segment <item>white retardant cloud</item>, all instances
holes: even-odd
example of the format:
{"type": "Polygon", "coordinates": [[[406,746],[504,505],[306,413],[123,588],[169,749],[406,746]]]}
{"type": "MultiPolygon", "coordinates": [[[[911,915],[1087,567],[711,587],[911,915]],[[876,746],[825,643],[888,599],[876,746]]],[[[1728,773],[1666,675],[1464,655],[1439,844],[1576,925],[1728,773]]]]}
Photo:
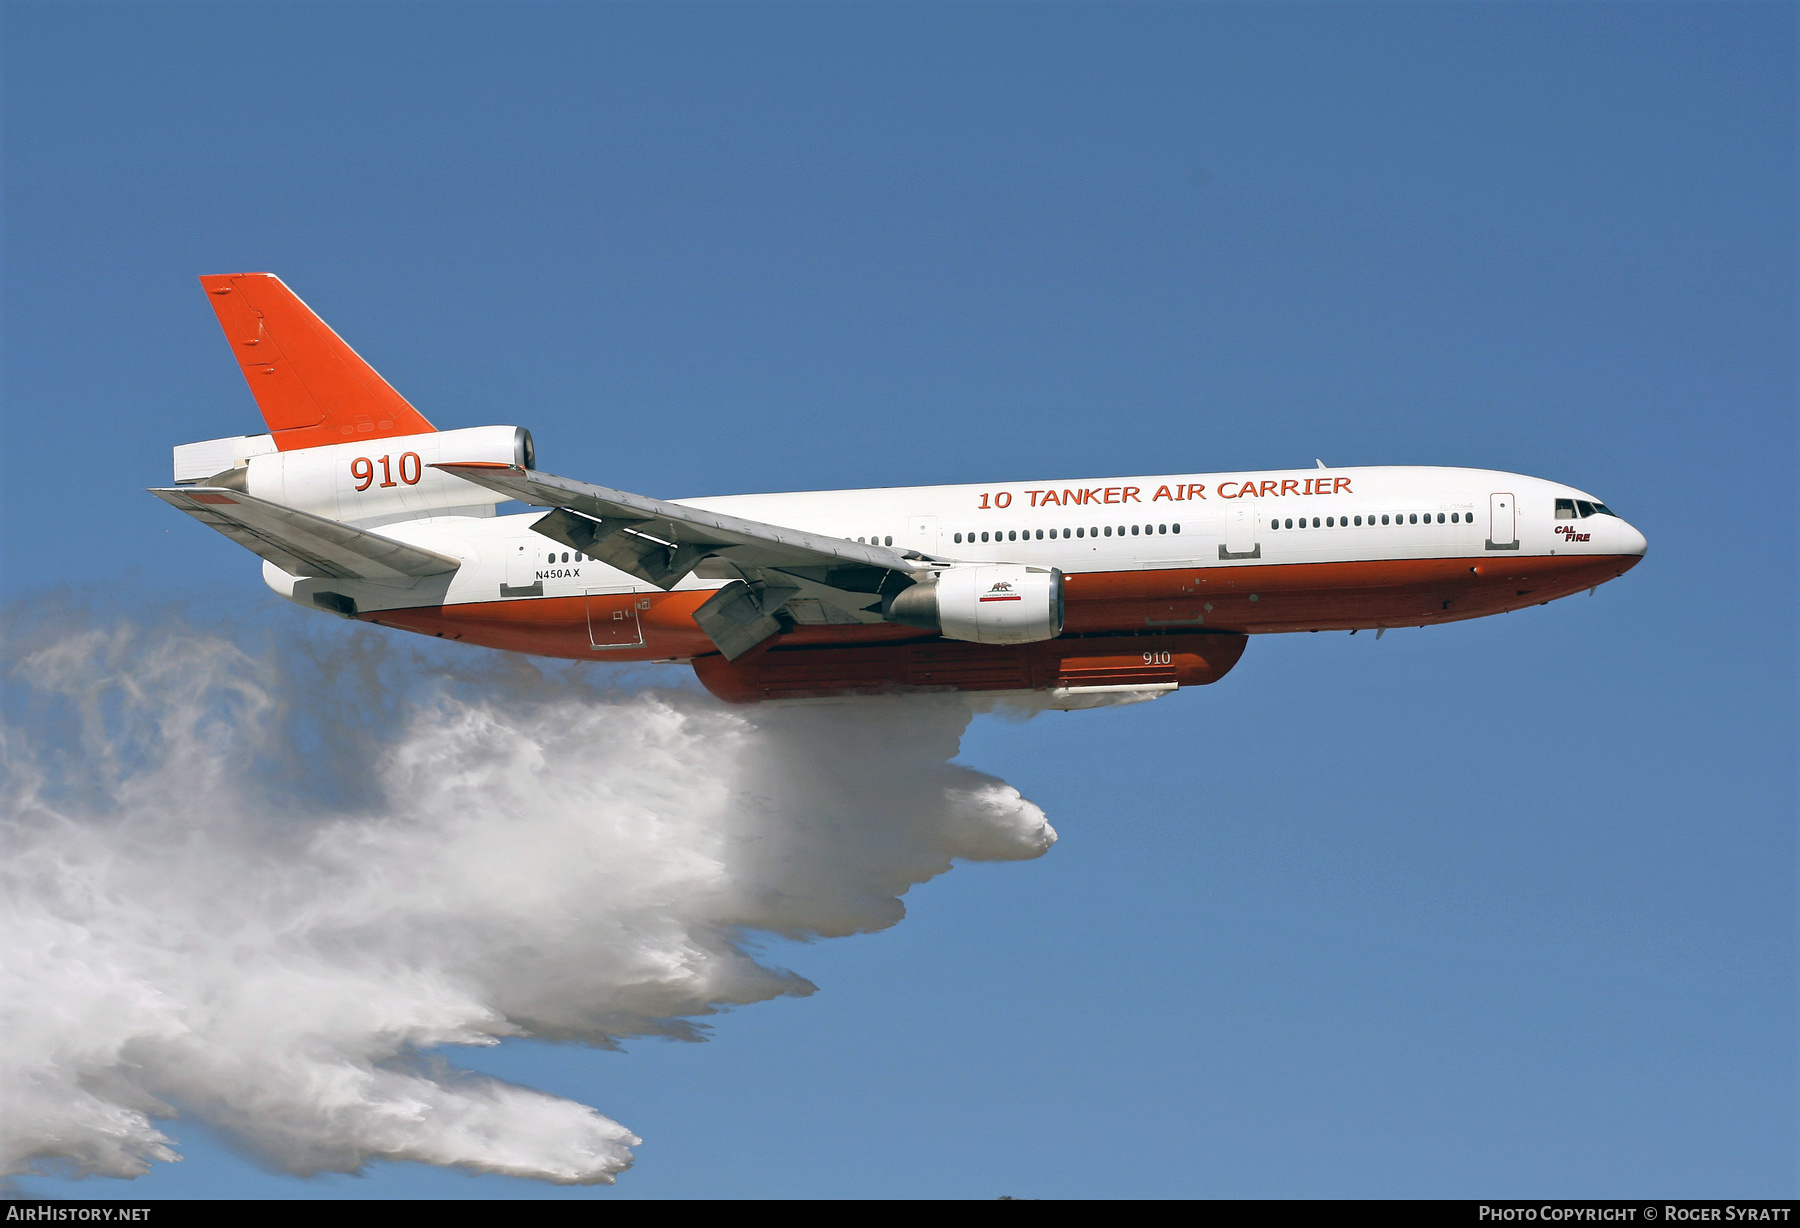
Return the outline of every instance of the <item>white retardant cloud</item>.
{"type": "Polygon", "coordinates": [[[889,927],[904,915],[899,895],[962,859],[1038,857],[1056,838],[1040,810],[1003,782],[952,764],[970,709],[954,696],[735,709],[682,690],[613,693],[494,654],[416,655],[364,630],[263,650],[181,621],[95,623],[72,613],[11,628],[0,793],[0,1172],[59,1169],[126,1177],[178,1156],[157,1120],[189,1113],[222,1127],[271,1164],[290,1172],[353,1171],[372,1159],[402,1159],[567,1182],[609,1181],[631,1163],[631,1132],[583,1104],[452,1068],[428,1050],[527,1035],[605,1045],[632,1035],[698,1036],[695,1020],[725,1007],[813,991],[802,977],[758,963],[745,949],[745,934],[842,935],[889,927]]]}

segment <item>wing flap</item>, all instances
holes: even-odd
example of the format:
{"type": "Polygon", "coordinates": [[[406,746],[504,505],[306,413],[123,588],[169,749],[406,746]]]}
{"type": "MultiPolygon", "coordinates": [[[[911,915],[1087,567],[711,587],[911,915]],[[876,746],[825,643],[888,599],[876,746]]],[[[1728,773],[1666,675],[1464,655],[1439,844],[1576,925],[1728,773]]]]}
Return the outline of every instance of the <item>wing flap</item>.
{"type": "Polygon", "coordinates": [[[601,522],[563,507],[557,509],[533,523],[533,531],[668,591],[712,551],[707,545],[670,543],[642,533],[625,531],[650,522],[637,520],[611,519],[601,522]]]}
{"type": "Polygon", "coordinates": [[[751,584],[738,580],[725,585],[693,612],[692,617],[728,660],[736,660],[782,630],[782,624],[773,614],[798,592],[796,588],[751,584]]]}
{"type": "Polygon", "coordinates": [[[378,534],[222,487],[188,486],[150,489],[150,493],[214,529],[292,575],[398,583],[457,571],[461,561],[378,534]]]}

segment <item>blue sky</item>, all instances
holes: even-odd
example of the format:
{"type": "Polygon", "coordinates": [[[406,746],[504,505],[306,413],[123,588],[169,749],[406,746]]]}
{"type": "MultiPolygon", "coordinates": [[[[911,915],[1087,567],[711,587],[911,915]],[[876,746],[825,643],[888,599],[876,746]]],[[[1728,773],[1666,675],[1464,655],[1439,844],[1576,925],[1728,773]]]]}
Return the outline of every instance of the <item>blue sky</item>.
{"type": "Polygon", "coordinates": [[[1224,682],[1129,710],[976,723],[961,756],[1042,804],[1063,838],[1040,862],[964,866],[910,894],[906,922],[871,936],[773,948],[822,992],[724,1015],[707,1045],[642,1041],[617,1054],[518,1041],[460,1061],[597,1105],[647,1139],[618,1187],[572,1190],[395,1164],[312,1182],[268,1173],[189,1119],[171,1126],[189,1159],[134,1182],[27,1180],[29,1193],[138,1196],[1793,1196],[1795,1186],[1794,711],[1794,14],[1786,5],[604,5],[6,4],[6,300],[0,581],[12,603],[70,588],[113,603],[272,602],[251,559],[141,493],[167,480],[171,444],[260,429],[195,275],[276,271],[437,425],[525,424],[548,470],[658,496],[1280,466],[1428,463],[1522,471],[1591,489],[1649,536],[1647,561],[1593,597],[1428,631],[1257,638],[1224,682]]]}

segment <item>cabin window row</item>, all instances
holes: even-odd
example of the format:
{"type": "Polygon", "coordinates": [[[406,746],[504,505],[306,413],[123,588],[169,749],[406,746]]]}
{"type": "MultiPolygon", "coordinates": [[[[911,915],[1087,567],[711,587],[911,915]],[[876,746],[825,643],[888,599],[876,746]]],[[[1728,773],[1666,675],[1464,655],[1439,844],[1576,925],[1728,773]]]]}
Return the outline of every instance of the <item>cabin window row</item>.
{"type": "MultiPolygon", "coordinates": [[[[1181,534],[1181,524],[1163,524],[1088,526],[1074,528],[970,532],[953,533],[955,543],[1018,541],[1022,532],[1025,540],[1063,539],[1094,537],[1181,534]]],[[[1366,517],[1359,515],[1352,517],[1326,517],[1271,519],[1269,528],[1344,527],[1364,525],[1366,517]]],[[[864,544],[893,545],[893,536],[869,535],[856,537],[856,542],[864,544]]],[[[562,563],[592,561],[579,552],[562,551],[559,556],[562,563]]],[[[1394,524],[1419,523],[1419,514],[1393,514],[1394,524]]],[[[558,552],[552,551],[546,554],[547,564],[556,564],[559,560],[558,552]]],[[[1463,514],[1449,513],[1448,523],[1458,523],[1463,514]]],[[[1558,519],[1563,518],[1565,500],[1558,500],[1558,519]]],[[[1372,513],[1365,522],[1372,527],[1378,522],[1372,513]]],[[[1390,524],[1390,515],[1382,514],[1379,524],[1390,524]]],[[[1612,514],[1598,504],[1588,504],[1604,514],[1612,514]]],[[[1445,513],[1437,513],[1436,523],[1446,523],[1445,513]]],[[[1425,513],[1425,523],[1432,523],[1431,513],[1425,513]]],[[[1466,521],[1473,524],[1473,515],[1469,514],[1466,521]]],[[[1584,510],[1583,515],[1595,514],[1584,510]]]]}
{"type": "MultiPolygon", "coordinates": [[[[1135,535],[1180,534],[1180,523],[1162,524],[1090,526],[1054,529],[992,531],[991,540],[996,542],[1026,540],[1062,539],[1135,535]]],[[[974,532],[953,534],[956,544],[990,541],[990,532],[984,531],[978,534],[974,532]]]]}
{"type": "MultiPolygon", "coordinates": [[[[1272,529],[1281,529],[1333,527],[1373,526],[1378,523],[1375,515],[1369,514],[1366,518],[1362,515],[1336,517],[1332,516],[1305,518],[1271,518],[1268,525],[1272,529]]],[[[1429,513],[1391,514],[1391,524],[1433,524],[1433,514],[1429,513]]],[[[1449,513],[1446,520],[1446,514],[1440,512],[1435,515],[1435,524],[1475,523],[1473,513],[1449,513]]],[[[1390,514],[1381,514],[1379,524],[1390,525],[1390,514]]]]}

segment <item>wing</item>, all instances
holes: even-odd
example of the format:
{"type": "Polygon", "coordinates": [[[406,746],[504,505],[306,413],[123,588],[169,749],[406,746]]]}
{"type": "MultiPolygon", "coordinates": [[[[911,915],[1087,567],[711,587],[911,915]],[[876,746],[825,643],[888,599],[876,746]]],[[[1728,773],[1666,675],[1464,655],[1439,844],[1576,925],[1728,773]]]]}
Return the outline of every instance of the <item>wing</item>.
{"type": "Polygon", "coordinates": [[[457,571],[461,561],[375,533],[225,488],[184,486],[152,489],[150,493],[213,528],[292,575],[326,577],[396,583],[457,571]]]}
{"type": "MultiPolygon", "coordinates": [[[[668,590],[707,557],[718,557],[756,567],[815,569],[849,566],[901,572],[918,567],[921,555],[763,523],[493,462],[438,463],[435,467],[527,503],[579,514],[577,518],[594,522],[592,548],[570,545],[668,590]],[[607,558],[604,543],[623,535],[677,549],[674,559],[654,559],[654,548],[624,543],[623,563],[607,558]],[[624,564],[636,557],[645,560],[641,570],[624,564]]],[[[559,541],[558,532],[580,531],[575,518],[552,515],[539,522],[538,531],[559,541]]]]}
{"type": "Polygon", "coordinates": [[[532,525],[536,532],[667,590],[695,571],[708,578],[735,578],[695,612],[696,621],[728,658],[735,658],[782,629],[778,616],[795,597],[822,611],[819,621],[883,621],[878,611],[883,598],[913,583],[910,572],[929,567],[935,561],[917,552],[866,544],[694,508],[501,463],[442,463],[435,467],[527,503],[556,509],[532,525]]]}

